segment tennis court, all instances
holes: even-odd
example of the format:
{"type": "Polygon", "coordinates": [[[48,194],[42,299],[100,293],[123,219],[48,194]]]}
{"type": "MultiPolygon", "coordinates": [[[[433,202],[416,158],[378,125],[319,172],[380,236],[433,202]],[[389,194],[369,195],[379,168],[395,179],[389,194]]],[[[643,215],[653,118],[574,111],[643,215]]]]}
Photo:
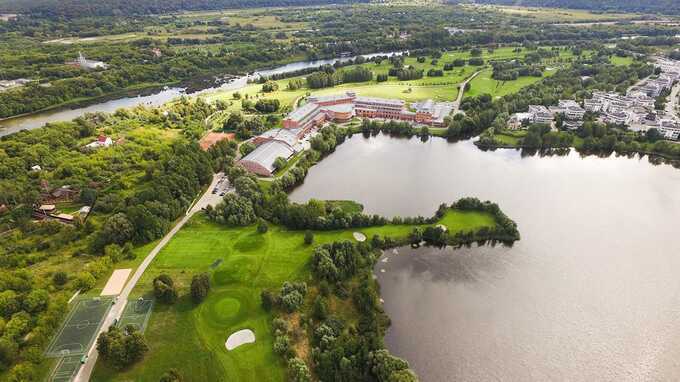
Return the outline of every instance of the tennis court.
{"type": "Polygon", "coordinates": [[[144,332],[151,314],[154,302],[154,299],[144,299],[140,298],[140,299],[128,301],[118,323],[118,327],[123,328],[129,325],[133,325],[139,332],[144,332]]]}
{"type": "Polygon", "coordinates": [[[52,382],[69,382],[73,380],[79,369],[81,365],[81,356],[68,356],[59,360],[58,364],[51,375],[49,380],[52,382]]]}
{"type": "Polygon", "coordinates": [[[95,297],[95,298],[79,300],[69,314],[66,319],[61,329],[49,345],[45,355],[47,357],[61,357],[85,354],[94,342],[99,329],[112,305],[113,298],[95,297]]]}

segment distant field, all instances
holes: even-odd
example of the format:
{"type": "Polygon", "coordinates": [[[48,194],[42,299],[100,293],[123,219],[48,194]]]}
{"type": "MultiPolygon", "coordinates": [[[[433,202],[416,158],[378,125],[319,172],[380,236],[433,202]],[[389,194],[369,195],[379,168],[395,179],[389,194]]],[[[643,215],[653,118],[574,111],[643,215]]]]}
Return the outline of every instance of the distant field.
{"type": "MultiPolygon", "coordinates": [[[[169,273],[179,286],[181,299],[173,306],[156,304],[145,334],[151,348],[144,360],[128,370],[119,373],[99,363],[93,376],[95,381],[157,381],[164,372],[171,368],[177,368],[190,381],[284,381],[284,367],[272,349],[273,339],[269,329],[271,317],[260,307],[260,291],[266,288],[277,289],[287,280],[306,280],[310,277],[308,262],[315,245],[340,240],[352,240],[353,229],[338,231],[316,232],[313,246],[304,245],[304,231],[292,231],[272,225],[266,234],[258,234],[255,227],[230,228],[212,223],[201,215],[193,218],[158,255],[133,292],[132,298],[150,293],[152,279],[161,273],[169,273]],[[195,306],[187,296],[191,277],[198,272],[211,272],[213,288],[208,298],[199,306],[195,306]],[[254,330],[257,342],[228,352],[224,344],[230,333],[245,328],[254,330]]],[[[475,212],[449,211],[441,221],[452,231],[468,231],[495,224],[491,215],[475,212]]],[[[375,234],[397,237],[407,235],[414,227],[406,225],[387,226],[356,229],[369,237],[375,234]]],[[[349,203],[342,202],[345,207],[357,209],[349,203]]]]}
{"type": "Polygon", "coordinates": [[[573,22],[596,21],[612,21],[632,19],[639,16],[638,14],[620,13],[595,13],[584,10],[579,10],[555,8],[522,7],[518,6],[501,6],[496,5],[492,6],[482,6],[508,14],[531,18],[543,22],[573,22]]]}

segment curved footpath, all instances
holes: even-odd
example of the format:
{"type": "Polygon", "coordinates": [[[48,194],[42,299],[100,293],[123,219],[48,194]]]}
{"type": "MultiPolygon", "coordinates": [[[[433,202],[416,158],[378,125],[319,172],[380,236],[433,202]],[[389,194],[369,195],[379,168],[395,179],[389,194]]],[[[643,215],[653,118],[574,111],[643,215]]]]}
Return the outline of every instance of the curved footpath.
{"type": "Polygon", "coordinates": [[[460,84],[459,85],[459,89],[458,93],[457,98],[454,102],[454,107],[452,111],[454,115],[458,113],[460,109],[460,105],[463,97],[464,96],[465,88],[469,82],[482,72],[482,70],[479,70],[466,79],[460,84]]]}
{"type": "MultiPolygon", "coordinates": [[[[208,205],[215,205],[223,198],[218,195],[210,193],[217,185],[218,180],[224,176],[221,172],[213,176],[213,180],[209,187],[195,204],[188,210],[186,214],[160,241],[150,252],[147,256],[137,268],[134,274],[118,297],[117,303],[111,308],[108,314],[105,318],[97,337],[111,326],[115,319],[119,318],[124,309],[130,294],[145,271],[160,251],[191,218],[195,213],[200,211],[208,205]]],[[[96,340],[88,352],[88,358],[85,363],[81,367],[73,381],[78,382],[84,382],[89,381],[98,357],[98,352],[96,348],[96,340]]]]}

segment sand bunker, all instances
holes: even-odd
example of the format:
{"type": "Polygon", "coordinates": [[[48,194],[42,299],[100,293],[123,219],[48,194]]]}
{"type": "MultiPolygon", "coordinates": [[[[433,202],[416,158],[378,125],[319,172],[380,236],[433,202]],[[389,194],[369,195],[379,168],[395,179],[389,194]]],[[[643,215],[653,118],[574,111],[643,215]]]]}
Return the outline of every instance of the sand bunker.
{"type": "Polygon", "coordinates": [[[234,333],[230,335],[225,344],[226,349],[230,351],[244,344],[251,343],[255,343],[255,335],[251,330],[247,329],[243,329],[234,333]]]}
{"type": "Polygon", "coordinates": [[[358,242],[362,242],[366,241],[366,236],[363,234],[359,232],[355,232],[354,231],[353,236],[358,242]]]}

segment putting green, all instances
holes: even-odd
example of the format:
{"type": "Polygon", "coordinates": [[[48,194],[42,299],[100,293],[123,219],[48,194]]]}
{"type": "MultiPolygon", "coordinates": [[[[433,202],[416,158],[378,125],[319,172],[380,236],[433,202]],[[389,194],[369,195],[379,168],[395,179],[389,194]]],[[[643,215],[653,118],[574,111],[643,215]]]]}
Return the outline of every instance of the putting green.
{"type": "Polygon", "coordinates": [[[210,306],[211,319],[212,318],[222,323],[227,323],[237,315],[240,309],[240,302],[233,298],[225,297],[210,306]]]}

